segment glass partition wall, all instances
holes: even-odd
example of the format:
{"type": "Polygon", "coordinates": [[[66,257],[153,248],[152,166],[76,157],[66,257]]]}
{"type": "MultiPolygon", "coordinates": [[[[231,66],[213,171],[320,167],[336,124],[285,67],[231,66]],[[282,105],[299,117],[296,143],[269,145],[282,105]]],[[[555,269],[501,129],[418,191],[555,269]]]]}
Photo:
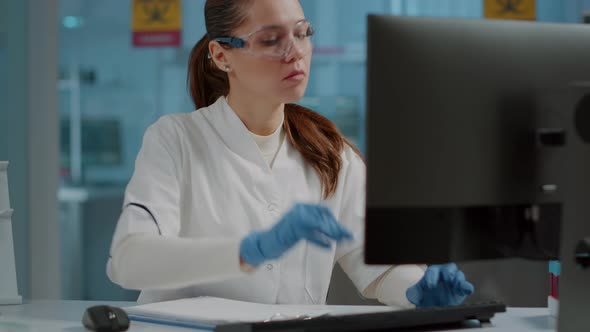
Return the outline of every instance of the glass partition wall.
{"type": "MultiPolygon", "coordinates": [[[[179,47],[133,47],[131,27],[131,1],[111,0],[59,0],[59,83],[56,89],[59,97],[60,151],[60,186],[58,195],[60,204],[62,271],[62,294],[64,298],[94,300],[127,300],[136,298],[138,292],[123,290],[110,282],[104,273],[111,237],[119,215],[125,186],[132,173],[134,163],[145,129],[164,114],[194,111],[186,86],[187,63],[190,50],[205,32],[203,13],[204,0],[182,0],[182,40],[179,47]]],[[[458,17],[476,19],[483,18],[483,1],[468,0],[301,0],[305,13],[316,29],[311,75],[306,95],[300,102],[332,119],[344,134],[364,152],[365,67],[366,15],[370,13],[405,15],[458,17]]],[[[580,22],[584,11],[590,8],[590,1],[537,0],[537,17],[538,21],[580,22]]],[[[347,301],[335,291],[331,296],[341,302],[347,301]]]]}

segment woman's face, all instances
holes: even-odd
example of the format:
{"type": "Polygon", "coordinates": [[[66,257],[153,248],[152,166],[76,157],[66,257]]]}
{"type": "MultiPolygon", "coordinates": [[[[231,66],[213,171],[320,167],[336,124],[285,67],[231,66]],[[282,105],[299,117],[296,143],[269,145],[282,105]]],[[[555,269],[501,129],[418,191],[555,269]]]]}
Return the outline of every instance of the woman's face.
{"type": "Polygon", "coordinates": [[[240,90],[239,94],[245,94],[278,103],[289,103],[300,99],[304,94],[308,81],[311,58],[311,40],[306,34],[309,26],[305,19],[304,13],[298,0],[254,0],[247,9],[247,20],[233,31],[232,37],[245,37],[246,47],[242,49],[234,48],[217,49],[223,53],[225,60],[231,69],[229,73],[231,91],[240,90]]]}

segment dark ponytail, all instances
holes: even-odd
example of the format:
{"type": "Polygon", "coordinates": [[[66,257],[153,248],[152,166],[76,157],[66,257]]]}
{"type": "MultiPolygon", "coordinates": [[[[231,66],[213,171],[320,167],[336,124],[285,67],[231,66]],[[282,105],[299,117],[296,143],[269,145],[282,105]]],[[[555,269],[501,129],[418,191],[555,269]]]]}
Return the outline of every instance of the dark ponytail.
{"type": "Polygon", "coordinates": [[[212,59],[209,58],[209,42],[213,38],[231,35],[233,30],[242,24],[246,19],[247,11],[245,10],[250,4],[252,0],[207,0],[205,6],[205,23],[207,32],[193,48],[190,55],[188,69],[187,83],[194,104],[197,109],[213,104],[220,97],[228,94],[229,90],[229,81],[226,73],[218,68],[212,59]]]}
{"type": "Polygon", "coordinates": [[[209,57],[208,47],[210,39],[206,33],[191,51],[188,69],[188,83],[191,96],[196,109],[211,105],[220,97],[228,94],[229,90],[229,83],[227,73],[219,69],[213,61],[209,57]]]}
{"type": "Polygon", "coordinates": [[[338,177],[342,167],[342,162],[341,153],[346,146],[351,147],[355,153],[362,158],[360,151],[342,135],[334,123],[325,117],[316,112],[296,104],[286,104],[285,109],[284,127],[287,138],[293,147],[301,153],[305,160],[316,172],[320,178],[324,199],[328,198],[335,193],[338,183],[338,177]]]}

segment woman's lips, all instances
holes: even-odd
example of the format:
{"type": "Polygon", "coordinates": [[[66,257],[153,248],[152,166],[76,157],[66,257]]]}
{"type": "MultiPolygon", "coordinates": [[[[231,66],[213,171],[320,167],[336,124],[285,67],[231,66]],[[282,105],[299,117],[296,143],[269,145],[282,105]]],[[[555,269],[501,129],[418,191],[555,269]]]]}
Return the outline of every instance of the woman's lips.
{"type": "Polygon", "coordinates": [[[288,74],[283,80],[298,81],[303,80],[305,76],[305,72],[302,70],[295,70],[288,74]]]}

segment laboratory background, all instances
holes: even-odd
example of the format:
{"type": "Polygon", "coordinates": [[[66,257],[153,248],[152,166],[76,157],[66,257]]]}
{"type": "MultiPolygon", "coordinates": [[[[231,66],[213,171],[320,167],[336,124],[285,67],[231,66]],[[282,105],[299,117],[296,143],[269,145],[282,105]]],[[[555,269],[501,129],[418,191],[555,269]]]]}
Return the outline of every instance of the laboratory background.
{"type": "MultiPolygon", "coordinates": [[[[135,300],[139,293],[122,289],[108,280],[105,270],[111,238],[120,212],[125,187],[133,171],[134,161],[146,128],[164,114],[194,111],[186,86],[187,61],[191,48],[205,33],[203,14],[204,0],[181,0],[180,42],[176,45],[146,46],[133,44],[133,0],[0,0],[0,160],[10,160],[9,179],[12,206],[15,211],[12,221],[19,293],[25,298],[44,299],[107,300],[135,300]]],[[[335,122],[341,131],[363,151],[365,143],[365,105],[366,17],[368,13],[484,19],[484,0],[301,0],[306,16],[315,25],[314,48],[310,81],[306,94],[300,103],[323,114],[335,122]]],[[[475,298],[504,300],[509,306],[546,306],[550,287],[547,263],[514,259],[494,262],[472,262],[459,264],[476,287],[475,298]]],[[[582,23],[590,17],[590,0],[537,0],[533,19],[542,22],[582,23]]],[[[361,298],[345,275],[336,267],[327,303],[338,304],[376,303],[361,298]]]]}

